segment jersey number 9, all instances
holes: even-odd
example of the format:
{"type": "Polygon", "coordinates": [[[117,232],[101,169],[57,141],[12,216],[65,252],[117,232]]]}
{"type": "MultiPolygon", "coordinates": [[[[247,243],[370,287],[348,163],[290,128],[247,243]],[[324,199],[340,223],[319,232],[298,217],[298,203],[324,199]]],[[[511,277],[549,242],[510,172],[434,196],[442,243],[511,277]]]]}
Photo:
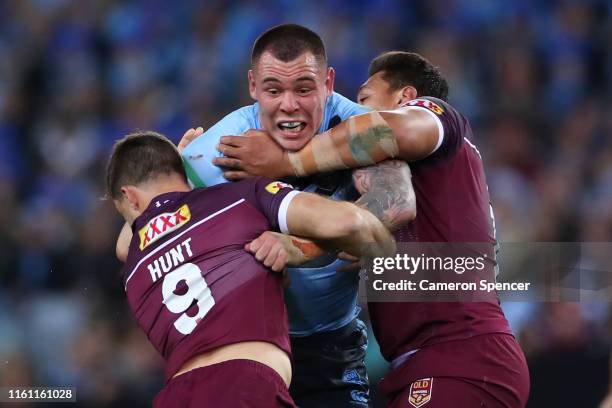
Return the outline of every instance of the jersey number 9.
{"type": "Polygon", "coordinates": [[[190,334],[209,311],[215,304],[211,291],[202,275],[199,267],[192,263],[186,263],[165,276],[162,287],[163,302],[171,313],[181,313],[180,317],[174,322],[174,327],[181,333],[185,335],[190,334]],[[197,302],[198,312],[193,316],[188,316],[187,311],[195,300],[197,302]],[[188,290],[183,294],[177,294],[177,286],[183,280],[188,290]]]}

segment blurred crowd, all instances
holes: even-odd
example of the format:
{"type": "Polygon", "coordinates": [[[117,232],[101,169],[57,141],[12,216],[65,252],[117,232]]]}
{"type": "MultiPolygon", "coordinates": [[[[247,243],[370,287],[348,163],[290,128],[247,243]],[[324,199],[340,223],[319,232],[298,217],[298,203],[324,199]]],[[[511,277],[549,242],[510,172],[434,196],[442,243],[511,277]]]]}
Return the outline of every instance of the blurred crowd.
{"type": "MultiPolygon", "coordinates": [[[[252,103],[247,92],[246,74],[252,41],[267,28],[282,22],[296,22],[312,28],[325,39],[330,64],[337,69],[336,90],[353,99],[366,74],[369,61],[381,52],[392,49],[414,50],[438,65],[450,82],[450,101],[470,119],[483,158],[496,215],[498,239],[503,242],[555,241],[612,242],[612,4],[605,0],[517,0],[513,1],[455,0],[335,0],[326,2],[159,0],[8,0],[0,2],[0,385],[70,385],[78,388],[78,399],[82,405],[148,406],[153,395],[162,385],[162,363],[130,318],[118,273],[121,266],[114,258],[114,243],[121,224],[111,204],[104,200],[104,167],[113,141],[134,129],[155,129],[177,141],[186,129],[199,125],[207,127],[235,108],[252,103]]],[[[532,407],[554,406],[551,401],[569,402],[580,386],[581,407],[590,407],[606,392],[608,355],[612,337],[612,315],[606,303],[550,303],[507,303],[504,308],[532,366],[532,407]]]]}

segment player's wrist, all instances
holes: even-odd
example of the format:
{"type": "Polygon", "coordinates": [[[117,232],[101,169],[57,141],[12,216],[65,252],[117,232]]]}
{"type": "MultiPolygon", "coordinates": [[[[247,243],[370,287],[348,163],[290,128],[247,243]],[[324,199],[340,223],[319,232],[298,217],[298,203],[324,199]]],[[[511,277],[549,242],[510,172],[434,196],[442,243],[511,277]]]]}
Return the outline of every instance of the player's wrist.
{"type": "Polygon", "coordinates": [[[306,174],[303,167],[302,162],[299,156],[299,152],[289,152],[285,151],[283,155],[282,165],[281,171],[283,172],[283,176],[287,176],[304,177],[306,174]]]}

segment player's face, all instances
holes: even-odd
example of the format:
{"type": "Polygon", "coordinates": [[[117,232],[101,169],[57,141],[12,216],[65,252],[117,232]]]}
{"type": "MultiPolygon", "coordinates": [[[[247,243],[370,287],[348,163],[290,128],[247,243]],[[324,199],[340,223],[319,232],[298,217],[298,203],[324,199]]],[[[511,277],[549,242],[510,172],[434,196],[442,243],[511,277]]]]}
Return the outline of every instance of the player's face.
{"type": "Polygon", "coordinates": [[[392,91],[388,82],[385,81],[382,76],[383,72],[381,71],[370,77],[360,88],[357,98],[357,102],[374,110],[393,110],[400,106],[402,102],[401,91],[392,91]]]}
{"type": "Polygon", "coordinates": [[[326,100],[333,91],[334,71],[317,61],[312,53],[306,52],[291,62],[284,62],[275,58],[270,52],[264,52],[255,67],[249,73],[249,86],[251,96],[259,102],[260,108],[259,114],[262,127],[286,150],[295,151],[301,149],[317,132],[322,122],[326,100]]]}

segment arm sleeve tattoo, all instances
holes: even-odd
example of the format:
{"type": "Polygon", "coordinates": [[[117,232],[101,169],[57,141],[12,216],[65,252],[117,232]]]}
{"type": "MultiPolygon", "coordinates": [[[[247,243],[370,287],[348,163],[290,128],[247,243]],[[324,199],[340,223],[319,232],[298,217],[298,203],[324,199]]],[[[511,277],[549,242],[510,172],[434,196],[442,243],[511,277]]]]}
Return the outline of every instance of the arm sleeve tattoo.
{"type": "Polygon", "coordinates": [[[399,151],[396,139],[391,128],[379,112],[371,112],[352,117],[326,132],[317,136],[299,152],[288,153],[288,161],[296,176],[300,176],[341,169],[359,167],[373,164],[388,158],[393,158],[397,156],[399,151]]]}
{"type": "Polygon", "coordinates": [[[393,231],[410,221],[416,216],[416,203],[414,191],[411,180],[410,168],[406,162],[397,160],[387,160],[376,165],[353,170],[353,180],[356,188],[362,195],[355,203],[368,210],[381,220],[386,227],[393,231]]]}

